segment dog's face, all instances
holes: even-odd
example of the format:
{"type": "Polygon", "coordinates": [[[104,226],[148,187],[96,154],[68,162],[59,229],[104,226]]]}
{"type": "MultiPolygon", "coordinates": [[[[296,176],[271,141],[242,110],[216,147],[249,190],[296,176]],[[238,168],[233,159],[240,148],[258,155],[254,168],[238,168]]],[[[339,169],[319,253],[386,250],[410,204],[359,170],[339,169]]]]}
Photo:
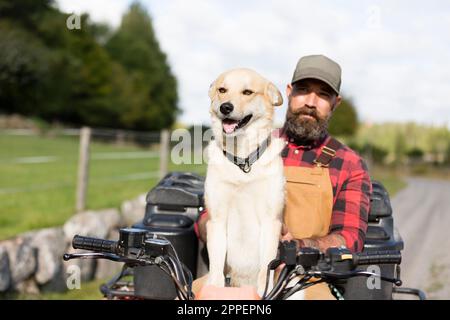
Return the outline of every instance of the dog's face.
{"type": "Polygon", "coordinates": [[[244,133],[252,126],[271,126],[274,112],[274,106],[282,105],[283,101],[280,91],[270,82],[254,71],[249,69],[234,69],[221,74],[211,85],[209,91],[209,96],[211,100],[211,106],[210,111],[212,119],[212,128],[216,137],[222,134],[226,136],[237,136],[244,133]]]}

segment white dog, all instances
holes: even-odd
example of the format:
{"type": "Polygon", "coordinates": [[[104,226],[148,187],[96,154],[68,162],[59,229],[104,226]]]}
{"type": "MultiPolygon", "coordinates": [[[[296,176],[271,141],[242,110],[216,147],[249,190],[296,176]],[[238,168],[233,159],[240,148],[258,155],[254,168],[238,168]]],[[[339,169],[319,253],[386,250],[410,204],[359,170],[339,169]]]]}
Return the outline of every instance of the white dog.
{"type": "Polygon", "coordinates": [[[263,292],[266,280],[267,265],[276,255],[282,224],[282,218],[284,203],[284,184],[283,165],[280,153],[285,144],[281,139],[272,135],[273,125],[274,107],[282,104],[282,97],[275,85],[250,69],[234,69],[220,75],[212,84],[209,91],[211,106],[210,110],[214,139],[208,147],[208,165],[205,186],[205,201],[210,217],[207,223],[207,245],[210,261],[210,271],[207,284],[224,287],[225,274],[231,276],[231,286],[251,285],[256,287],[260,296],[263,292]]]}

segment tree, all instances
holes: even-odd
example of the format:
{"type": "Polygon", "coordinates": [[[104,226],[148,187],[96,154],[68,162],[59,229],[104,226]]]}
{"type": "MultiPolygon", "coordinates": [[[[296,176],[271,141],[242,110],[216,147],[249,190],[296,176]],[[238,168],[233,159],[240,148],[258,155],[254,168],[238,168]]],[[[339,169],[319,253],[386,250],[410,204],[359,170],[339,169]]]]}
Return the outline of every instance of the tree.
{"type": "Polygon", "coordinates": [[[402,164],[407,150],[406,147],[406,138],[401,128],[398,128],[398,129],[395,136],[394,146],[395,164],[402,164]]]}
{"type": "Polygon", "coordinates": [[[337,107],[332,116],[330,120],[329,126],[329,130],[330,134],[338,136],[353,136],[356,132],[358,125],[358,120],[357,113],[352,101],[348,99],[343,98],[341,104],[337,107]]]}
{"type": "Polygon", "coordinates": [[[1,21],[0,26],[0,106],[2,111],[9,113],[14,112],[24,114],[32,114],[35,106],[41,104],[45,97],[43,93],[45,86],[41,79],[45,79],[48,74],[48,70],[50,66],[50,52],[40,40],[35,38],[22,28],[13,26],[9,21],[1,21]]]}
{"type": "Polygon", "coordinates": [[[68,30],[65,23],[70,14],[64,14],[54,7],[52,0],[22,0],[10,1],[0,0],[0,111],[38,117],[51,121],[55,120],[72,125],[84,125],[145,130],[155,130],[172,126],[178,113],[176,79],[171,73],[164,54],[160,49],[152,28],[150,17],[140,5],[133,3],[128,13],[124,15],[121,27],[108,42],[111,32],[108,26],[91,22],[87,13],[81,16],[81,29],[68,30]]]}
{"type": "Polygon", "coordinates": [[[450,165],[450,137],[448,137],[447,140],[447,146],[445,152],[444,162],[446,165],[450,165]]]}
{"type": "Polygon", "coordinates": [[[415,160],[421,160],[423,158],[424,154],[423,150],[419,148],[412,148],[406,152],[407,157],[415,160]]]}
{"type": "Polygon", "coordinates": [[[126,127],[144,130],[155,130],[171,126],[174,122],[179,111],[177,104],[178,99],[176,79],[172,74],[165,55],[161,50],[155,36],[150,17],[140,4],[134,2],[128,11],[122,18],[121,26],[106,44],[107,49],[113,59],[121,64],[131,75],[133,96],[135,96],[132,103],[126,107],[121,119],[126,127]]]}
{"type": "Polygon", "coordinates": [[[0,1],[2,21],[0,25],[0,92],[0,104],[2,112],[36,116],[51,121],[56,120],[76,125],[119,126],[120,116],[112,100],[113,94],[118,91],[113,86],[114,75],[112,72],[114,63],[107,53],[96,41],[92,33],[93,28],[87,15],[81,15],[83,29],[70,31],[66,27],[67,16],[51,6],[52,1],[39,0],[33,1],[20,0],[7,3],[0,1]]]}

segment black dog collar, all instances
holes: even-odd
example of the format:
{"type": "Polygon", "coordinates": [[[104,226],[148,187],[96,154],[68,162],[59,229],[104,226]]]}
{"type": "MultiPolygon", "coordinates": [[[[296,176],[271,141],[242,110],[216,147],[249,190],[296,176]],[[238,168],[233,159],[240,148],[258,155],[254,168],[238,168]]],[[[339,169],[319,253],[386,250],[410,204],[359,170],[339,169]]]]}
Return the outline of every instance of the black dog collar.
{"type": "Polygon", "coordinates": [[[223,153],[227,158],[229,160],[239,167],[244,173],[247,173],[251,171],[251,167],[261,156],[267,148],[270,143],[271,139],[271,138],[270,134],[269,137],[264,140],[262,144],[258,146],[256,150],[255,150],[246,158],[241,158],[234,155],[224,150],[223,149],[223,153]]]}

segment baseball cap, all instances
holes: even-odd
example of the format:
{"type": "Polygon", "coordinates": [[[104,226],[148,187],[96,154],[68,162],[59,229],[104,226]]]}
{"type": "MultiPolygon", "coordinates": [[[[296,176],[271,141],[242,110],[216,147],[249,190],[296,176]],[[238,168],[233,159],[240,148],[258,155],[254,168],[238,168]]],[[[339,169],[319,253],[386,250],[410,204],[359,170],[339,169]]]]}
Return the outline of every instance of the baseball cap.
{"type": "Polygon", "coordinates": [[[341,68],[338,63],[323,55],[311,55],[300,58],[296,66],[291,83],[293,83],[303,79],[311,78],[320,80],[326,83],[338,94],[339,94],[341,83],[341,68]]]}

